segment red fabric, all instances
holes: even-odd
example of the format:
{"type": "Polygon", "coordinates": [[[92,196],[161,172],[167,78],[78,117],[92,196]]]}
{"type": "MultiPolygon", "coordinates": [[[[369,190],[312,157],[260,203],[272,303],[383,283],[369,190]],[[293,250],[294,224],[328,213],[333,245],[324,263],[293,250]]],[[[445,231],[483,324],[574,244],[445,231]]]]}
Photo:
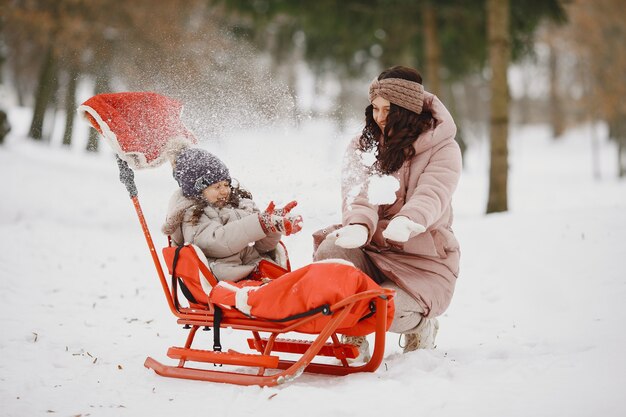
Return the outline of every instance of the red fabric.
{"type": "Polygon", "coordinates": [[[288,270],[272,262],[262,259],[259,263],[257,269],[250,274],[249,279],[260,280],[264,278],[274,279],[279,277],[288,272],[288,270]]]}
{"type": "MultiPolygon", "coordinates": [[[[195,144],[196,141],[192,133],[185,127],[180,118],[182,108],[182,104],[176,100],[153,92],[124,92],[97,95],[85,101],[79,109],[96,129],[104,136],[118,146],[123,160],[125,154],[139,154],[145,156],[145,163],[149,166],[154,166],[163,162],[162,151],[167,143],[174,138],[180,138],[195,144]],[[99,116],[99,120],[90,112],[94,112],[99,116]]],[[[139,169],[144,166],[134,166],[139,169]]]]}
{"type": "MultiPolygon", "coordinates": [[[[242,288],[250,286],[257,287],[247,293],[247,304],[250,309],[249,314],[253,317],[271,320],[277,320],[308,311],[326,304],[332,305],[352,295],[380,287],[364,273],[358,269],[349,265],[333,263],[314,263],[283,275],[262,286],[259,281],[246,280],[214,287],[209,297],[211,303],[225,307],[236,307],[242,312],[241,305],[237,305],[236,294],[232,287],[242,288]]],[[[369,300],[363,300],[355,304],[336,332],[348,335],[366,335],[375,331],[375,317],[360,320],[369,313],[369,300]]],[[[295,330],[303,333],[318,334],[330,319],[330,316],[322,316],[299,327],[295,330]]],[[[393,321],[394,307],[393,300],[389,300],[387,312],[387,330],[393,321]]]]}
{"type": "MultiPolygon", "coordinates": [[[[186,246],[180,250],[176,268],[176,276],[182,279],[185,285],[189,290],[197,302],[204,306],[208,305],[209,299],[200,282],[200,274],[204,275],[212,286],[217,285],[217,281],[213,276],[207,266],[200,260],[192,247],[186,246]]],[[[172,274],[173,262],[177,247],[167,247],[163,249],[163,255],[170,275],[172,274]]]]}
{"type": "MultiPolygon", "coordinates": [[[[262,276],[272,278],[268,284],[258,279],[248,279],[237,282],[217,282],[206,265],[200,260],[192,247],[187,246],[181,249],[176,267],[176,275],[181,278],[196,300],[205,306],[210,302],[223,308],[226,316],[243,317],[242,311],[252,317],[270,320],[278,320],[315,309],[326,304],[332,305],[355,294],[380,288],[373,280],[360,270],[350,265],[335,263],[314,263],[293,271],[288,271],[270,262],[263,260],[259,265],[262,276]],[[200,282],[200,272],[207,278],[212,289],[208,297],[200,282]],[[239,294],[240,298],[248,298],[243,306],[237,304],[237,292],[245,291],[249,287],[248,294],[239,294]]],[[[370,334],[375,331],[375,317],[360,320],[369,313],[369,304],[370,300],[366,299],[355,304],[336,332],[357,336],[370,334]]],[[[298,327],[296,331],[304,333],[318,334],[329,321],[331,316],[321,316],[298,327]]],[[[165,247],[163,253],[170,275],[176,247],[165,247]]],[[[387,330],[392,323],[394,311],[393,299],[388,302],[387,315],[387,330]]],[[[194,309],[203,307],[193,304],[194,309]]],[[[286,321],[287,326],[293,321],[286,321]]]]}

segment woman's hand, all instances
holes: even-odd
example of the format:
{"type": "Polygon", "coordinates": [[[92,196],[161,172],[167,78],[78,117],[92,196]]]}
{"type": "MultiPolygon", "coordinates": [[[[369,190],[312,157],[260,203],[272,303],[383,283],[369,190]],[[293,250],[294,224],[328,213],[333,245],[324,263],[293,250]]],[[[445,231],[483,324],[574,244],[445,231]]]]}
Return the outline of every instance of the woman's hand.
{"type": "Polygon", "coordinates": [[[368,239],[369,232],[366,226],[359,224],[351,224],[343,227],[337,230],[328,237],[332,236],[336,237],[335,245],[348,249],[357,248],[365,245],[368,239]]]}
{"type": "Polygon", "coordinates": [[[387,227],[382,233],[383,237],[391,241],[400,242],[404,242],[408,241],[410,237],[424,232],[427,229],[422,225],[417,223],[404,216],[399,216],[392,219],[389,223],[387,227]]]}

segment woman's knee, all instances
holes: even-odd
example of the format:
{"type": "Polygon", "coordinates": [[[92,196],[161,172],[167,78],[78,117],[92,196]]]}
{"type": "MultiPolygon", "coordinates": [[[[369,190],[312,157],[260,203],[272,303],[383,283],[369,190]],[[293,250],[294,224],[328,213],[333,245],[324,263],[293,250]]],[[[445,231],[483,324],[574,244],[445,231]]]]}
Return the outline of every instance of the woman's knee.
{"type": "Polygon", "coordinates": [[[390,332],[399,333],[405,333],[416,327],[423,318],[424,310],[420,304],[408,293],[394,283],[389,280],[382,284],[383,287],[392,289],[396,291],[394,298],[395,310],[394,319],[389,330],[390,332]]]}
{"type": "Polygon", "coordinates": [[[315,252],[313,257],[314,261],[318,261],[328,259],[343,259],[351,261],[353,257],[345,248],[340,247],[335,244],[333,239],[326,239],[322,241],[315,252]]]}

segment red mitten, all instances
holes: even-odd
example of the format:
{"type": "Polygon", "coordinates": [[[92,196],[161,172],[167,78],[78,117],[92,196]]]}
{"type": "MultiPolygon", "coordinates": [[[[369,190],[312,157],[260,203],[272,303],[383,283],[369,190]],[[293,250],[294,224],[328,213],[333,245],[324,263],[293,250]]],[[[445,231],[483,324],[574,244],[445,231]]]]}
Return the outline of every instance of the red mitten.
{"type": "Polygon", "coordinates": [[[265,210],[264,212],[267,213],[277,215],[283,217],[289,213],[298,203],[294,200],[286,204],[283,208],[279,209],[275,209],[275,205],[273,201],[270,202],[268,206],[265,210]]]}
{"type": "Polygon", "coordinates": [[[303,220],[300,215],[296,216],[290,215],[281,216],[268,213],[270,212],[259,213],[259,221],[265,233],[278,232],[287,236],[299,232],[302,228],[301,224],[303,220]]]}

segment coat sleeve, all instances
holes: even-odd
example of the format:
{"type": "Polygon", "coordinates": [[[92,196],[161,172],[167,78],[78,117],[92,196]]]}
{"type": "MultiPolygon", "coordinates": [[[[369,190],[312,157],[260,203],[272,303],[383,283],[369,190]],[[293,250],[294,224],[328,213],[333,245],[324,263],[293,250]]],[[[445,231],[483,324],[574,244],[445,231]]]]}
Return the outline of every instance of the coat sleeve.
{"type": "MultiPolygon", "coordinates": [[[[255,242],[254,246],[258,253],[263,254],[271,251],[275,249],[282,237],[282,234],[277,232],[270,232],[269,234],[265,235],[259,240],[255,242]]],[[[248,210],[256,216],[260,211],[256,204],[253,200],[249,199],[243,199],[240,203],[240,208],[248,210]]]]}
{"type": "Polygon", "coordinates": [[[453,194],[458,184],[462,168],[460,148],[454,139],[450,139],[445,145],[434,152],[425,169],[418,180],[416,189],[410,198],[396,216],[405,216],[427,228],[441,218],[444,212],[450,205],[453,194]]]}
{"type": "Polygon", "coordinates": [[[202,216],[199,223],[194,226],[188,221],[192,212],[187,212],[183,228],[183,232],[186,239],[199,247],[206,253],[208,257],[223,258],[240,252],[251,243],[260,240],[266,236],[261,226],[257,214],[252,214],[235,221],[223,225],[218,218],[209,218],[206,214],[202,216]]]}
{"type": "Polygon", "coordinates": [[[282,237],[281,233],[275,232],[277,233],[270,233],[265,237],[257,241],[254,246],[257,251],[261,254],[269,252],[275,249],[282,237]]]}
{"type": "Polygon", "coordinates": [[[360,151],[357,146],[359,137],[355,137],[351,142],[344,155],[342,170],[342,221],[343,225],[356,224],[361,224],[367,227],[369,232],[368,242],[371,239],[376,229],[379,217],[378,214],[378,205],[372,204],[368,198],[368,186],[370,162],[373,163],[373,155],[369,155],[360,151]]]}
{"type": "Polygon", "coordinates": [[[462,169],[462,162],[460,148],[455,140],[456,126],[450,113],[437,97],[431,93],[425,92],[425,98],[438,124],[432,132],[431,141],[438,144],[434,147],[428,163],[419,177],[416,188],[410,198],[396,216],[405,216],[427,228],[440,219],[451,203],[452,196],[458,184],[462,169]]]}

